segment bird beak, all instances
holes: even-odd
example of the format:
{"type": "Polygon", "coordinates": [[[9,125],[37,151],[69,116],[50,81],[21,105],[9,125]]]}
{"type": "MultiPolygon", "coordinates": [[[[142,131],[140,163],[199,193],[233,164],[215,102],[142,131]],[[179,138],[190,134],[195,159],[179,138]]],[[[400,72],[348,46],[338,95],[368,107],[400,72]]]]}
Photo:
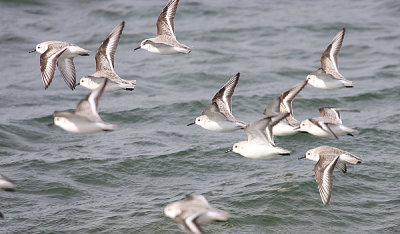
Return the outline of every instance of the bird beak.
{"type": "Polygon", "coordinates": [[[195,122],[192,122],[188,124],[186,125],[189,126],[195,124],[195,122]]]}
{"type": "Polygon", "coordinates": [[[298,127],[296,127],[292,129],[297,131],[300,130],[300,126],[296,126],[298,127]]]}
{"type": "Polygon", "coordinates": [[[229,148],[229,149],[224,152],[227,153],[228,153],[233,151],[233,147],[229,148]]]}
{"type": "Polygon", "coordinates": [[[54,125],[55,125],[53,121],[52,123],[49,123],[48,126],[50,127],[54,125]]]}
{"type": "Polygon", "coordinates": [[[36,49],[35,49],[31,51],[28,51],[28,53],[31,53],[36,52],[36,49]]]}
{"type": "Polygon", "coordinates": [[[134,51],[142,48],[141,47],[140,45],[139,47],[135,48],[134,51]]]}
{"type": "Polygon", "coordinates": [[[306,158],[306,155],[303,156],[298,158],[298,160],[300,160],[306,158]]]}
{"type": "Polygon", "coordinates": [[[80,84],[81,83],[76,83],[75,86],[79,86],[80,84]]]}

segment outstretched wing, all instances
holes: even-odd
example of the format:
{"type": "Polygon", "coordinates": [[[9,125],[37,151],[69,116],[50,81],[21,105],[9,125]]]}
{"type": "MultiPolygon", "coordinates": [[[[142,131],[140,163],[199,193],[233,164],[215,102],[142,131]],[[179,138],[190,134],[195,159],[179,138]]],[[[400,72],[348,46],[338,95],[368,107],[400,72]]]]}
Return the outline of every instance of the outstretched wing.
{"type": "Polygon", "coordinates": [[[226,116],[231,115],[232,113],[232,96],[239,79],[240,75],[240,73],[238,73],[230,79],[220,90],[216,93],[211,102],[217,104],[217,108],[218,107],[220,112],[226,116]]]}
{"type": "Polygon", "coordinates": [[[181,228],[186,231],[190,233],[197,234],[202,234],[204,233],[197,222],[197,219],[206,211],[204,210],[201,211],[187,210],[180,215],[175,218],[181,228]]]}
{"type": "Polygon", "coordinates": [[[280,113],[284,113],[287,112],[293,115],[293,112],[292,103],[294,99],[303,88],[307,85],[308,81],[306,80],[304,80],[304,81],[292,87],[288,90],[280,95],[281,104],[280,107],[280,113]]]}
{"type": "Polygon", "coordinates": [[[68,47],[64,47],[64,48],[51,55],[52,52],[54,52],[53,50],[49,49],[40,56],[40,66],[42,78],[42,81],[45,89],[47,89],[51,83],[54,76],[57,61],[59,57],[67,48],[68,47]]]}
{"type": "Polygon", "coordinates": [[[102,121],[97,111],[98,107],[98,103],[101,96],[107,83],[108,79],[104,78],[103,84],[94,90],[87,96],[78,103],[75,113],[79,115],[87,117],[90,120],[96,122],[102,122],[102,121]]]}
{"type": "Polygon", "coordinates": [[[343,28],[340,32],[336,34],[336,35],[332,41],[322,55],[320,60],[321,62],[321,67],[326,73],[330,74],[337,79],[344,79],[344,77],[339,73],[338,68],[338,55],[341,48],[345,33],[345,28],[343,28]]]}
{"type": "Polygon", "coordinates": [[[176,12],[178,5],[179,0],[170,0],[164,8],[162,12],[159,16],[156,24],[157,26],[157,35],[166,35],[175,38],[174,27],[174,20],[176,13],[176,12]]]}
{"type": "Polygon", "coordinates": [[[98,49],[95,56],[96,66],[96,71],[104,70],[113,71],[114,73],[114,58],[117,48],[125,23],[123,20],[119,25],[112,30],[112,31],[103,42],[98,49]]]}
{"type": "Polygon", "coordinates": [[[338,123],[342,124],[342,122],[340,114],[341,111],[356,112],[361,112],[358,110],[354,109],[340,108],[324,107],[318,109],[321,117],[333,123],[338,123]]]}
{"type": "Polygon", "coordinates": [[[332,161],[327,160],[321,157],[314,167],[315,177],[323,204],[326,206],[329,202],[331,197],[333,182],[333,172],[337,162],[340,156],[336,156],[332,161]]]}
{"type": "Polygon", "coordinates": [[[186,200],[189,201],[195,202],[203,205],[207,207],[211,207],[210,206],[206,198],[202,195],[194,195],[189,194],[185,195],[186,200]]]}
{"type": "Polygon", "coordinates": [[[73,58],[65,58],[63,59],[59,59],[57,62],[57,66],[58,66],[64,80],[67,84],[70,89],[73,90],[75,89],[76,85],[76,74],[75,67],[73,62],[73,58]]]}
{"type": "Polygon", "coordinates": [[[289,116],[289,113],[281,113],[281,114],[273,116],[268,117],[269,119],[269,121],[266,128],[265,129],[265,133],[268,141],[270,145],[274,146],[273,128],[276,125],[285,118],[289,116]]]}
{"type": "Polygon", "coordinates": [[[274,126],[280,121],[289,115],[289,113],[284,113],[286,114],[282,114],[274,116],[267,117],[248,124],[245,128],[244,130],[246,133],[248,137],[248,142],[251,144],[265,144],[274,146],[275,144],[274,143],[272,131],[273,127],[274,126]]]}

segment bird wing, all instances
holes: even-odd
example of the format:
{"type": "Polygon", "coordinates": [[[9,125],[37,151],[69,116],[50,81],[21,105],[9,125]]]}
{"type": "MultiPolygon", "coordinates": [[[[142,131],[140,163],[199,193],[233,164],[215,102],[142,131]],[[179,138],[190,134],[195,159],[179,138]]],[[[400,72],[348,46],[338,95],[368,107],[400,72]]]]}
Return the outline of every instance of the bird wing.
{"type": "Polygon", "coordinates": [[[103,42],[98,49],[95,56],[96,66],[96,71],[106,70],[114,72],[114,58],[117,48],[125,23],[123,20],[118,26],[116,26],[103,42]]]}
{"type": "Polygon", "coordinates": [[[101,96],[107,83],[108,79],[104,79],[103,83],[99,87],[94,90],[87,96],[78,103],[75,113],[79,115],[87,117],[90,120],[96,122],[102,122],[102,121],[97,111],[98,107],[98,103],[101,96]]]}
{"type": "Polygon", "coordinates": [[[75,67],[73,62],[73,58],[63,58],[65,59],[60,59],[57,61],[57,65],[61,73],[64,80],[67,84],[71,90],[74,90],[76,86],[76,74],[75,67]]]}
{"type": "Polygon", "coordinates": [[[212,104],[202,112],[202,115],[206,115],[210,120],[217,121],[215,122],[227,120],[227,117],[221,113],[219,109],[220,109],[216,103],[214,103],[212,104]]]}
{"type": "Polygon", "coordinates": [[[267,137],[265,129],[266,129],[271,117],[267,117],[250,123],[244,128],[244,130],[248,137],[248,142],[251,144],[256,144],[260,145],[267,144],[273,145],[274,144],[270,144],[270,142],[267,137]]]}
{"type": "Polygon", "coordinates": [[[320,60],[321,62],[321,67],[326,73],[330,74],[337,79],[344,79],[344,77],[339,73],[338,68],[338,55],[341,48],[345,33],[345,28],[344,28],[339,32],[338,32],[332,41],[322,55],[320,60]]]}
{"type": "Polygon", "coordinates": [[[275,125],[280,121],[289,115],[289,113],[283,113],[285,114],[281,114],[274,116],[270,116],[256,121],[248,124],[244,129],[244,130],[248,137],[248,142],[251,144],[265,144],[273,146],[275,145],[274,142],[272,130],[275,125]]]}
{"type": "Polygon", "coordinates": [[[232,77],[220,90],[216,93],[211,102],[217,104],[219,109],[221,113],[228,113],[232,114],[232,97],[240,76],[240,73],[238,73],[232,77]]]}
{"type": "Polygon", "coordinates": [[[266,136],[268,141],[270,145],[274,146],[273,128],[276,125],[281,121],[290,115],[289,113],[281,113],[281,114],[273,116],[267,117],[268,119],[269,117],[269,121],[266,128],[265,129],[266,136]]]}
{"type": "Polygon", "coordinates": [[[210,206],[206,198],[202,195],[194,195],[189,194],[185,195],[186,200],[189,201],[195,202],[203,205],[207,207],[211,207],[210,206]]]}
{"type": "Polygon", "coordinates": [[[57,61],[59,57],[67,48],[67,47],[62,48],[64,49],[59,50],[53,54],[50,53],[54,52],[53,50],[49,49],[40,56],[40,66],[42,78],[42,81],[45,89],[47,89],[51,83],[54,76],[57,61]]]}
{"type": "Polygon", "coordinates": [[[159,16],[156,24],[157,28],[157,35],[167,35],[172,37],[175,38],[174,27],[174,20],[176,13],[176,12],[178,5],[179,0],[170,0],[164,8],[160,15],[159,16]]]}
{"type": "Polygon", "coordinates": [[[272,116],[276,115],[280,113],[280,110],[281,100],[279,96],[278,98],[276,98],[268,104],[264,110],[264,115],[268,116],[272,116]]]}
{"type": "Polygon", "coordinates": [[[197,222],[197,220],[205,211],[201,210],[203,211],[186,210],[180,215],[175,218],[181,228],[186,231],[190,233],[197,234],[202,234],[204,233],[197,222]]]}
{"type": "Polygon", "coordinates": [[[331,197],[333,182],[333,171],[340,156],[336,156],[332,161],[329,161],[325,159],[320,156],[319,160],[316,164],[314,168],[316,183],[317,181],[318,188],[322,201],[325,206],[329,203],[331,197]]]}
{"type": "Polygon", "coordinates": [[[356,112],[360,112],[359,110],[353,109],[341,108],[323,107],[324,108],[319,108],[320,116],[328,120],[333,123],[340,124],[342,124],[342,120],[340,114],[341,111],[356,112]]]}
{"type": "Polygon", "coordinates": [[[330,122],[319,120],[314,119],[316,118],[311,118],[308,120],[314,124],[319,127],[326,132],[337,139],[338,139],[337,135],[333,132],[330,126],[331,125],[335,125],[335,124],[330,122]]]}
{"type": "Polygon", "coordinates": [[[280,108],[280,112],[283,113],[287,112],[293,115],[293,112],[292,103],[294,99],[303,88],[307,85],[308,81],[306,80],[304,80],[304,81],[292,87],[288,90],[280,95],[281,104],[280,108]]]}

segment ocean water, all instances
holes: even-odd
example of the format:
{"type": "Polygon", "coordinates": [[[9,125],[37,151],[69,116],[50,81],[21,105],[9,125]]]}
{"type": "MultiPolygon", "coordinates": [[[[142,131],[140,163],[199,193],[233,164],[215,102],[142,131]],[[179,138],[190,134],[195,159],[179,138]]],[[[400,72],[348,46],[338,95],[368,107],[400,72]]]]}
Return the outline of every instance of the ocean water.
{"type": "Polygon", "coordinates": [[[175,221],[164,216],[162,212],[166,204],[183,199],[186,193],[204,194],[213,206],[230,212],[233,217],[226,222],[201,225],[207,233],[393,233],[400,232],[400,107],[400,26],[400,1],[377,1],[210,1],[181,0],[175,19],[176,36],[180,42],[193,47],[193,53],[167,56],[155,55],[143,50],[133,51],[143,39],[153,37],[156,32],[155,23],[167,0],[105,1],[0,0],[0,67],[2,72],[0,86],[0,173],[14,180],[18,187],[15,193],[0,192],[0,209],[5,216],[0,222],[0,233],[181,233],[175,221]],[[329,106],[360,109],[361,113],[342,113],[344,124],[360,131],[354,137],[346,136],[336,139],[320,138],[304,134],[275,138],[276,145],[292,150],[292,155],[268,160],[252,160],[233,153],[223,153],[234,144],[247,138],[244,132],[222,133],[209,132],[197,126],[186,126],[206,108],[213,96],[230,77],[240,71],[241,76],[233,98],[233,112],[236,118],[248,122],[262,118],[265,106],[282,92],[305,79],[306,75],[320,66],[320,56],[337,32],[344,26],[347,30],[339,58],[340,73],[356,83],[352,89],[326,90],[306,87],[294,101],[294,116],[299,120],[317,116],[319,107],[329,106]],[[95,69],[94,54],[98,47],[115,26],[124,20],[126,24],[115,58],[115,69],[123,79],[137,79],[137,88],[132,92],[105,93],[100,100],[99,113],[104,121],[117,125],[116,131],[90,135],[75,135],[47,125],[53,121],[52,113],[56,110],[74,109],[79,100],[90,92],[80,86],[74,91],[69,90],[57,69],[52,85],[46,90],[42,87],[38,53],[27,54],[41,41],[56,40],[71,42],[91,51],[91,57],[78,57],[74,59],[78,78],[93,73],[95,69]],[[330,145],[362,156],[363,164],[350,165],[346,174],[335,171],[332,198],[327,208],[322,205],[313,173],[314,161],[296,160],[308,150],[321,145],[330,145]]]}

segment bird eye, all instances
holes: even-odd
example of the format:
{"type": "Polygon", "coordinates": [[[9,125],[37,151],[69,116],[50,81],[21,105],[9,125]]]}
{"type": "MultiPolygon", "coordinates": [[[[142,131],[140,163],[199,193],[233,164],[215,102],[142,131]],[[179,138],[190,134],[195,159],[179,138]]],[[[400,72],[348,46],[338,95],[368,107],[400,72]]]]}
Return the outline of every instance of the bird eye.
{"type": "Polygon", "coordinates": [[[199,121],[200,121],[200,119],[196,120],[199,121]]]}
{"type": "Polygon", "coordinates": [[[234,146],[234,148],[237,148],[239,146],[234,146]]]}
{"type": "Polygon", "coordinates": [[[310,153],[307,153],[307,155],[310,155],[310,153]]]}
{"type": "Polygon", "coordinates": [[[40,46],[37,47],[40,48],[40,46]]]}

